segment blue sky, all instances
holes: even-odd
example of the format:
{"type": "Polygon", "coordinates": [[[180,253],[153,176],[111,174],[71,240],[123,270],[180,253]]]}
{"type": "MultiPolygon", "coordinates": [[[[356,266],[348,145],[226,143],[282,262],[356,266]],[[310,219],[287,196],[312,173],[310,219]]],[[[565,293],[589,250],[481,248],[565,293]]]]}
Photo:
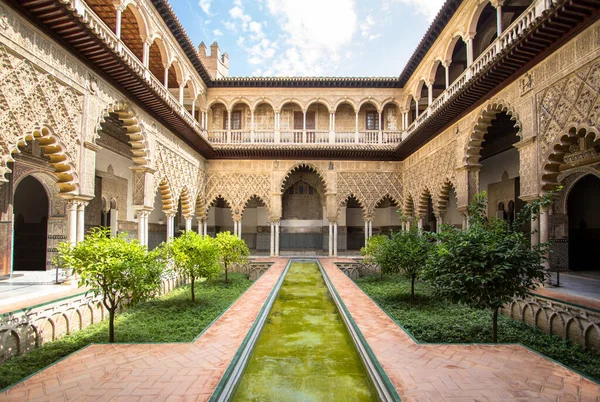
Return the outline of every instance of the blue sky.
{"type": "Polygon", "coordinates": [[[216,40],[219,44],[221,51],[229,54],[230,76],[393,76],[399,75],[442,4],[442,0],[171,0],[171,4],[193,42],[197,45],[203,40],[208,47],[216,40]]]}

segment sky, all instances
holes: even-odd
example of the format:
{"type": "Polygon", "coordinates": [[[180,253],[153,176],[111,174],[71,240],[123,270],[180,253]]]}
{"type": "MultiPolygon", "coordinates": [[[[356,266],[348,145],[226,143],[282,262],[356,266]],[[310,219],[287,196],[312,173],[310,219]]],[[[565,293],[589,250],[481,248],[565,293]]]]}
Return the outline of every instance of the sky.
{"type": "Polygon", "coordinates": [[[170,0],[171,4],[191,40],[197,47],[203,40],[209,49],[214,40],[218,42],[222,53],[227,52],[229,56],[229,76],[398,76],[402,70],[442,5],[443,0],[170,0]]]}

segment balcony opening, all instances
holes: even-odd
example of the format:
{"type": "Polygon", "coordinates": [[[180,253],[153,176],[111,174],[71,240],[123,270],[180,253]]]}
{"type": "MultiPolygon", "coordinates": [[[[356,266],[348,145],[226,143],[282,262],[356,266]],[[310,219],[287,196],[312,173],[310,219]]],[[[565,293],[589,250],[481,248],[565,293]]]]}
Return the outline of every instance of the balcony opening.
{"type": "Polygon", "coordinates": [[[467,50],[466,45],[464,41],[460,36],[456,36],[453,40],[450,46],[450,54],[449,77],[449,81],[450,85],[466,70],[467,66],[467,50]]]}
{"type": "Polygon", "coordinates": [[[335,143],[348,143],[355,142],[356,134],[356,112],[354,106],[348,102],[342,102],[337,107],[335,111],[334,121],[335,133],[335,143]]]}
{"type": "Polygon", "coordinates": [[[304,117],[302,108],[297,102],[287,102],[282,106],[280,116],[280,134],[282,143],[302,143],[303,127],[303,121],[304,117]]]}
{"type": "Polygon", "coordinates": [[[153,42],[150,47],[149,54],[149,68],[154,77],[158,80],[164,85],[165,81],[165,70],[168,64],[168,58],[165,46],[163,42],[160,38],[155,38],[153,42]]]}
{"type": "Polygon", "coordinates": [[[434,65],[432,72],[433,74],[431,78],[431,82],[433,82],[433,102],[443,93],[446,88],[446,83],[445,72],[446,70],[442,63],[438,60],[434,65]]]}
{"type": "Polygon", "coordinates": [[[478,56],[484,52],[497,37],[497,13],[495,8],[488,2],[483,8],[478,18],[475,31],[476,33],[473,39],[473,60],[476,60],[478,56]]]}
{"type": "Polygon", "coordinates": [[[272,105],[263,101],[256,106],[254,112],[254,141],[260,143],[274,143],[275,123],[275,114],[272,105]]]}
{"type": "Polygon", "coordinates": [[[140,13],[131,4],[122,12],[121,23],[121,38],[123,42],[132,53],[141,61],[143,61],[144,49],[143,43],[147,36],[145,25],[140,13]]]}

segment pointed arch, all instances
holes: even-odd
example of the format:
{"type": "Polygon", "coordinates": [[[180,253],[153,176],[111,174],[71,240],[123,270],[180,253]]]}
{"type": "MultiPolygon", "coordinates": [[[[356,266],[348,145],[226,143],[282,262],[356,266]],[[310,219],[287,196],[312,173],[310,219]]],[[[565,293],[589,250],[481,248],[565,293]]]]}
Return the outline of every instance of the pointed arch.
{"type": "Polygon", "coordinates": [[[405,198],[404,207],[404,208],[403,212],[405,216],[411,217],[415,216],[416,212],[416,207],[415,205],[413,196],[409,192],[405,198]]]}
{"type": "Polygon", "coordinates": [[[161,196],[162,206],[162,210],[166,213],[172,213],[176,211],[177,207],[172,191],[171,187],[166,177],[161,179],[158,186],[161,196]]]}
{"type": "Polygon", "coordinates": [[[193,206],[191,194],[187,187],[185,185],[182,190],[179,199],[180,204],[181,202],[181,213],[184,218],[188,218],[194,215],[194,211],[193,206]]]}
{"type": "Polygon", "coordinates": [[[36,125],[34,130],[17,139],[15,144],[7,144],[8,151],[7,160],[0,165],[0,181],[7,181],[4,175],[10,171],[7,166],[7,162],[14,162],[13,153],[20,153],[19,146],[26,146],[28,141],[36,140],[42,146],[42,154],[49,158],[49,163],[53,166],[60,194],[71,194],[77,192],[79,188],[79,182],[75,165],[70,156],[66,151],[67,147],[48,125],[36,125]]]}
{"type": "Polygon", "coordinates": [[[102,129],[101,125],[110,114],[114,114],[121,122],[131,145],[132,159],[134,165],[149,167],[151,163],[148,141],[138,120],[137,113],[133,110],[128,102],[115,102],[107,107],[100,115],[96,129],[98,131],[102,129]]]}
{"type": "Polygon", "coordinates": [[[256,193],[252,193],[251,195],[247,196],[245,200],[244,200],[241,208],[240,215],[243,216],[248,204],[251,200],[255,198],[261,201],[267,209],[268,213],[269,211],[269,215],[271,214],[270,203],[262,196],[256,193]]]}
{"type": "Polygon", "coordinates": [[[307,168],[311,170],[319,177],[323,184],[326,193],[328,190],[328,184],[325,178],[326,177],[321,170],[314,165],[310,163],[304,162],[300,162],[295,164],[287,171],[282,180],[279,187],[281,192],[283,193],[285,184],[290,175],[299,169],[303,167],[307,168]]]}
{"type": "Polygon", "coordinates": [[[544,159],[542,170],[541,184],[543,192],[553,190],[558,186],[562,179],[560,169],[560,167],[564,162],[565,155],[570,152],[571,145],[577,144],[580,138],[590,138],[594,143],[600,140],[597,129],[583,124],[580,124],[572,126],[549,147],[544,159]]]}
{"type": "Polygon", "coordinates": [[[365,202],[358,196],[353,193],[350,193],[343,197],[338,204],[338,215],[340,210],[351,198],[354,198],[362,209],[363,217],[366,217],[368,213],[368,209],[365,202]]]}
{"type": "Polygon", "coordinates": [[[495,118],[497,114],[504,112],[515,122],[514,127],[518,129],[517,136],[521,140],[521,130],[522,126],[517,113],[514,109],[508,102],[501,100],[492,100],[484,107],[481,110],[478,118],[471,129],[465,151],[464,162],[467,165],[475,165],[479,163],[480,155],[485,135],[492,122],[495,118]]]}
{"type": "Polygon", "coordinates": [[[208,213],[210,209],[215,203],[218,199],[222,199],[227,205],[227,206],[231,211],[233,216],[233,203],[228,199],[219,193],[213,196],[205,205],[205,216],[208,216],[208,213]]]}
{"type": "Polygon", "coordinates": [[[387,192],[378,199],[376,201],[374,204],[374,208],[376,208],[386,199],[388,199],[392,201],[397,207],[400,211],[402,205],[403,205],[401,201],[395,196],[388,192],[387,192]]]}
{"type": "Polygon", "coordinates": [[[447,178],[443,183],[437,196],[437,210],[441,213],[447,211],[447,207],[450,200],[449,196],[453,188],[455,193],[456,199],[457,204],[458,202],[458,195],[456,192],[456,186],[451,180],[447,178]]]}
{"type": "Polygon", "coordinates": [[[422,217],[426,215],[428,211],[428,202],[431,198],[433,206],[434,213],[437,213],[437,209],[436,204],[433,198],[433,194],[427,186],[420,191],[420,193],[417,205],[417,215],[422,217]]]}

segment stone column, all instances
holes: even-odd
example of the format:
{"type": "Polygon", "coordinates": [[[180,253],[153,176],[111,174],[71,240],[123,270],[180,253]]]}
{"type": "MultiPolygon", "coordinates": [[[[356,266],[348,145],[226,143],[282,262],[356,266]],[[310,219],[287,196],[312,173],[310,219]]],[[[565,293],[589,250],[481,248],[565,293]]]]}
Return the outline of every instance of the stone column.
{"type": "Polygon", "coordinates": [[[502,2],[498,2],[498,4],[496,8],[497,26],[497,38],[500,37],[501,34],[503,30],[502,23],[502,2]]]}
{"type": "Polygon", "coordinates": [[[204,219],[198,221],[197,232],[198,234],[203,236],[204,234],[204,219]]]}
{"type": "Polygon", "coordinates": [[[275,256],[279,256],[280,254],[280,221],[276,221],[275,224],[275,256]]]}
{"type": "Polygon", "coordinates": [[[443,64],[445,71],[445,88],[448,89],[450,85],[449,70],[450,63],[446,64],[443,64]]]}
{"type": "Polygon", "coordinates": [[[207,230],[208,228],[207,223],[207,219],[205,219],[203,224],[204,228],[204,236],[208,236],[208,232],[207,230]]]}
{"type": "Polygon", "coordinates": [[[229,109],[227,112],[227,120],[226,124],[227,136],[227,143],[230,144],[231,142],[231,112],[229,109]]]}
{"type": "Polygon", "coordinates": [[[425,219],[421,216],[419,216],[418,219],[418,227],[419,233],[422,233],[423,229],[423,219],[425,219]]]}
{"type": "Polygon", "coordinates": [[[359,143],[359,113],[357,110],[355,118],[355,143],[359,143]]]}
{"type": "Polygon", "coordinates": [[[441,232],[441,228],[443,224],[443,215],[441,214],[437,215],[436,216],[436,232],[439,233],[441,232]]]}
{"type": "Polygon", "coordinates": [[[121,32],[122,14],[122,10],[120,6],[116,8],[116,28],[115,32],[118,39],[122,38],[121,37],[121,32]]]}
{"type": "Polygon", "coordinates": [[[71,245],[75,245],[77,242],[77,202],[73,200],[67,201],[67,240],[71,245]]]}
{"type": "MultiPolygon", "coordinates": [[[[539,220],[540,234],[539,232],[540,243],[548,243],[549,239],[549,208],[546,206],[540,208],[540,215],[539,220]]],[[[549,261],[547,253],[546,255],[546,260],[544,263],[545,268],[548,270],[549,268],[549,261]]]]}
{"type": "Polygon", "coordinates": [[[251,110],[251,127],[250,138],[250,142],[253,143],[255,142],[255,137],[254,139],[255,133],[255,121],[254,110],[251,110]]]}
{"type": "Polygon", "coordinates": [[[382,114],[380,111],[378,114],[378,143],[380,144],[382,143],[383,135],[382,118],[382,114]]]}
{"type": "Polygon", "coordinates": [[[433,84],[432,82],[429,86],[428,84],[428,107],[432,107],[431,106],[433,102],[433,84]]]}
{"type": "Polygon", "coordinates": [[[307,142],[306,125],[306,115],[307,111],[305,110],[303,110],[303,124],[302,139],[302,143],[306,143],[307,142]]]}
{"type": "Polygon", "coordinates": [[[531,219],[531,243],[532,247],[538,246],[540,242],[539,215],[532,214],[531,219]]]}
{"type": "Polygon", "coordinates": [[[163,83],[165,88],[168,88],[169,80],[169,67],[167,66],[165,66],[164,77],[163,83]]]}
{"type": "Polygon", "coordinates": [[[333,250],[333,254],[336,258],[338,254],[338,225],[337,220],[335,223],[334,221],[333,231],[334,229],[333,250]]]}
{"type": "Polygon", "coordinates": [[[415,112],[416,110],[415,119],[415,123],[416,121],[419,117],[419,105],[420,97],[419,99],[415,98],[415,103],[416,107],[415,112]]]}
{"type": "Polygon", "coordinates": [[[275,225],[274,221],[271,221],[271,226],[270,245],[270,256],[274,256],[275,255],[274,251],[275,247],[275,225]]]}
{"type": "Polygon", "coordinates": [[[274,136],[275,136],[274,140],[276,144],[280,143],[280,113],[278,112],[274,112],[275,126],[275,131],[274,136]]]}
{"type": "Polygon", "coordinates": [[[166,222],[167,228],[166,226],[167,234],[167,241],[174,237],[174,222],[175,214],[173,213],[165,213],[167,219],[166,222]]]}
{"type": "Polygon", "coordinates": [[[146,245],[145,233],[144,222],[144,216],[146,213],[146,211],[139,210],[137,213],[138,221],[138,241],[139,241],[141,245],[146,245]]]}
{"type": "Polygon", "coordinates": [[[367,221],[365,221],[365,247],[367,244],[367,242],[369,238],[369,222],[367,221]]]}
{"type": "Polygon", "coordinates": [[[113,237],[117,236],[118,232],[118,210],[116,209],[111,209],[110,212],[110,223],[109,221],[110,229],[110,233],[111,237],[113,237]]]}
{"type": "Polygon", "coordinates": [[[330,220],[329,222],[329,231],[328,242],[329,248],[328,253],[329,257],[332,257],[333,255],[333,224],[330,220]]]}
{"type": "Polygon", "coordinates": [[[85,234],[85,208],[88,202],[80,201],[77,204],[77,236],[76,234],[77,243],[83,241],[85,234]]]}
{"type": "Polygon", "coordinates": [[[369,221],[369,238],[371,238],[373,236],[372,231],[372,227],[373,221],[369,221]]]}
{"type": "Polygon", "coordinates": [[[190,216],[191,217],[185,217],[185,230],[187,231],[191,231],[192,229],[192,219],[194,219],[190,216]]]}
{"type": "Polygon", "coordinates": [[[238,236],[241,240],[242,238],[242,221],[240,217],[240,220],[238,222],[238,236]]]}

